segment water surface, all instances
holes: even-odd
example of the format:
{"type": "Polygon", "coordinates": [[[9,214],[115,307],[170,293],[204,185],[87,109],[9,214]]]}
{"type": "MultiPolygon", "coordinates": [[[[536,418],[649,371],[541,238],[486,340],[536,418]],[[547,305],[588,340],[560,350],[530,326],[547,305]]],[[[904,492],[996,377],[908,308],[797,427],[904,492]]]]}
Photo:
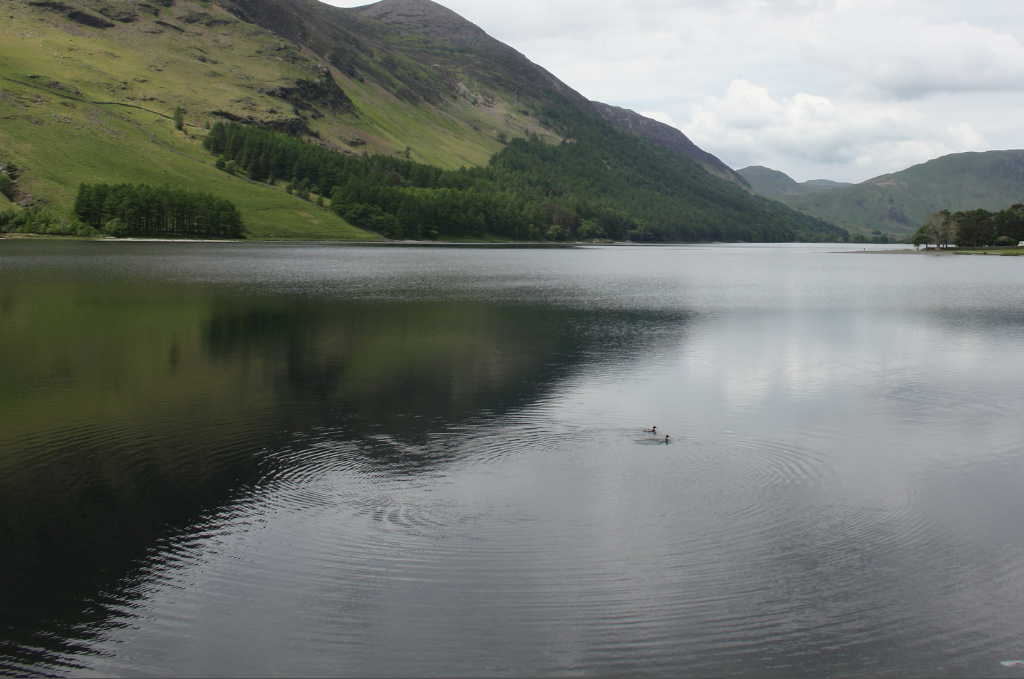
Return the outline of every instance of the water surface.
{"type": "Polygon", "coordinates": [[[47,675],[679,675],[708,676],[876,675],[1021,676],[999,662],[1024,657],[1024,423],[1024,263],[1016,259],[871,254],[836,245],[532,248],[20,242],[4,241],[0,254],[0,672],[47,675]]]}

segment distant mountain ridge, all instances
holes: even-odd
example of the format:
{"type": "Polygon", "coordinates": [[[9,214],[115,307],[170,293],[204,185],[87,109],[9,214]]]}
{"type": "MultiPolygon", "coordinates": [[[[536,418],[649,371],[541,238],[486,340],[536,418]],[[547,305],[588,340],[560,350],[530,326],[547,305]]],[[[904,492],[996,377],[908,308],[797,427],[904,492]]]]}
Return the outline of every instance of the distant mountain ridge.
{"type": "Polygon", "coordinates": [[[895,233],[906,233],[914,231],[923,224],[926,215],[944,209],[956,211],[980,208],[996,212],[1024,200],[1024,149],[952,154],[937,158],[901,171],[876,177],[861,183],[834,190],[781,196],[777,199],[797,209],[847,228],[895,233]]]}
{"type": "Polygon", "coordinates": [[[771,198],[778,198],[791,195],[800,195],[817,191],[832,190],[852,186],[853,184],[822,179],[810,180],[799,183],[781,171],[775,170],[762,166],[751,166],[735,171],[745,179],[756,193],[771,198]]]}

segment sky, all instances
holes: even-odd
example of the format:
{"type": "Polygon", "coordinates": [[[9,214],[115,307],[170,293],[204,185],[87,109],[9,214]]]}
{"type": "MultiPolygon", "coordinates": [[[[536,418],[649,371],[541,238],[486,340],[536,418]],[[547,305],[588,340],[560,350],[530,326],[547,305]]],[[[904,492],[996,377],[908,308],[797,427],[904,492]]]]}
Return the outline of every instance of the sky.
{"type": "MultiPolygon", "coordinates": [[[[798,181],[821,178],[855,183],[951,153],[1024,148],[1024,2],[1017,0],[638,0],[446,0],[441,3],[527,56],[588,98],[628,108],[674,126],[735,169],[758,164],[785,172],[798,181]]],[[[336,6],[359,6],[367,2],[327,0],[336,6]]]]}

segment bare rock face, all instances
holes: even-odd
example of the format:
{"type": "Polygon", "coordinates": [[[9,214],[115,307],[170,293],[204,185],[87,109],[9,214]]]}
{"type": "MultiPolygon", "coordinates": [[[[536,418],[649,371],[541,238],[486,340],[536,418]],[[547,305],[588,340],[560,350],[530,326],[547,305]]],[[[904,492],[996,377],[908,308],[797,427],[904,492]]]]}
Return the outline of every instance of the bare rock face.
{"type": "Polygon", "coordinates": [[[288,85],[279,86],[264,92],[269,95],[291,103],[298,110],[311,111],[314,118],[322,117],[322,113],[317,110],[314,104],[319,104],[332,112],[341,113],[352,111],[354,106],[351,100],[330,75],[329,71],[324,70],[316,78],[304,79],[298,79],[288,85]]]}

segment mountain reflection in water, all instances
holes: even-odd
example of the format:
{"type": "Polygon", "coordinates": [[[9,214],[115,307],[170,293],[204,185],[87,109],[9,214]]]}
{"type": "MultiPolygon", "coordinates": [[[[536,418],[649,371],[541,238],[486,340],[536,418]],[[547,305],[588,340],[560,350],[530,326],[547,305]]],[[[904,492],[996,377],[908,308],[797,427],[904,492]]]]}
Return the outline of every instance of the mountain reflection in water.
{"type": "Polygon", "coordinates": [[[321,472],[331,461],[291,455],[296,439],[345,441],[357,449],[366,473],[412,474],[433,471],[447,462],[453,453],[430,443],[431,436],[538,401],[557,383],[595,361],[620,360],[657,342],[667,330],[686,321],[678,314],[628,314],[474,302],[350,302],[262,295],[218,295],[216,290],[107,282],[55,284],[9,281],[2,291],[3,326],[0,353],[8,358],[0,368],[0,400],[7,416],[0,422],[0,517],[0,576],[6,585],[0,592],[7,648],[1,667],[22,673],[29,666],[62,666],[64,656],[105,629],[104,620],[127,607],[139,588],[139,566],[166,560],[180,536],[202,531],[205,522],[240,498],[256,495],[278,478],[321,472]]]}
{"type": "Polygon", "coordinates": [[[0,674],[125,676],[318,675],[1022,676],[999,662],[1021,657],[1024,634],[1024,420],[1024,282],[1021,258],[874,255],[833,245],[572,248],[346,247],[324,245],[2,242],[0,259],[0,674]]]}

